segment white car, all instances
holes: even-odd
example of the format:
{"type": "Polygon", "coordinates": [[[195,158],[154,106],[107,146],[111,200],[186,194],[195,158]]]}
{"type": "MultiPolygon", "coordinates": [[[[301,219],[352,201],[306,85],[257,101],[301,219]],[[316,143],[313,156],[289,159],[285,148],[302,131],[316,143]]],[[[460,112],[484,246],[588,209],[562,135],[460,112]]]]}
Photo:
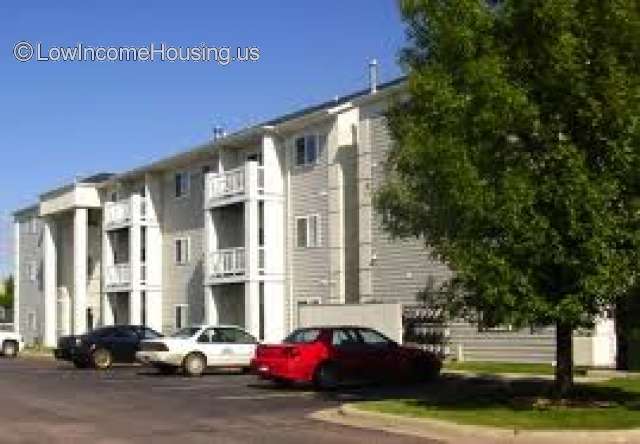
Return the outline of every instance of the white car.
{"type": "Polygon", "coordinates": [[[200,376],[208,367],[231,368],[239,368],[246,371],[250,368],[250,363],[254,356],[258,342],[255,338],[240,327],[232,326],[205,325],[184,328],[168,337],[140,341],[140,350],[136,354],[136,360],[144,364],[154,366],[162,373],[172,373],[182,368],[185,374],[191,376],[200,376]]]}
{"type": "Polygon", "coordinates": [[[0,331],[0,352],[3,356],[8,357],[16,357],[20,351],[24,348],[24,342],[22,337],[20,334],[10,331],[0,331]]]}

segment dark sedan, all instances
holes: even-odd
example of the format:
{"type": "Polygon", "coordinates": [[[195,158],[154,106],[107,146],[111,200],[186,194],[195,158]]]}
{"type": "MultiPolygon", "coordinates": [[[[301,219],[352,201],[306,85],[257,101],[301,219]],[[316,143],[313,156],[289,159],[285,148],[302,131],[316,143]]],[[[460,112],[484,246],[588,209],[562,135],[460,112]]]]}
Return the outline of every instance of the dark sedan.
{"type": "Polygon", "coordinates": [[[145,326],[124,325],[100,327],[84,335],[76,336],[64,336],[59,339],[57,348],[53,351],[55,358],[59,360],[70,361],[78,368],[93,367],[97,369],[107,369],[114,363],[135,363],[135,355],[139,348],[141,339],[155,339],[163,335],[145,326]]]}

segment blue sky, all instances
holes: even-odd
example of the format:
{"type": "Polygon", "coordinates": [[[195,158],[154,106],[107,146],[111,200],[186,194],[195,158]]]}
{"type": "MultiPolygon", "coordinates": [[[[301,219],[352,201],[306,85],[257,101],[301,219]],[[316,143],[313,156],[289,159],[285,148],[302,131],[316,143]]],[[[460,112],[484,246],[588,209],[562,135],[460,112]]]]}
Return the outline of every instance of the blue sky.
{"type": "MultiPolygon", "coordinates": [[[[0,216],[35,200],[39,193],[76,177],[102,171],[120,171],[186,149],[207,139],[214,122],[232,130],[367,86],[367,59],[378,58],[382,81],[401,75],[396,62],[397,52],[404,42],[404,30],[394,0],[238,1],[165,1],[143,2],[120,1],[98,2],[84,1],[28,2],[9,1],[0,3],[0,146],[4,168],[0,180],[0,216]],[[232,63],[224,67],[215,63],[175,62],[17,62],[12,54],[15,43],[26,40],[32,43],[41,42],[44,48],[82,44],[93,46],[136,46],[165,43],[171,46],[257,46],[260,50],[260,60],[252,63],[232,63]]],[[[8,236],[0,232],[0,243],[8,236]]]]}

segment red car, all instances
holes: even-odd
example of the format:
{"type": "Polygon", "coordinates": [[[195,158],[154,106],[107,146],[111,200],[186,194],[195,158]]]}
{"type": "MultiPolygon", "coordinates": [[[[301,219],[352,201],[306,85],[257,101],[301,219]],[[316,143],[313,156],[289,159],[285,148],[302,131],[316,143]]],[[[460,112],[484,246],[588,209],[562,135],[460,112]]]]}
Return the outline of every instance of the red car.
{"type": "Polygon", "coordinates": [[[382,334],[370,328],[351,326],[339,327],[322,327],[298,329],[289,335],[281,345],[259,345],[251,365],[252,369],[259,377],[281,383],[309,382],[321,389],[331,389],[348,382],[399,381],[400,382],[432,379],[437,376],[441,368],[441,361],[435,354],[413,348],[402,347],[382,334]]]}

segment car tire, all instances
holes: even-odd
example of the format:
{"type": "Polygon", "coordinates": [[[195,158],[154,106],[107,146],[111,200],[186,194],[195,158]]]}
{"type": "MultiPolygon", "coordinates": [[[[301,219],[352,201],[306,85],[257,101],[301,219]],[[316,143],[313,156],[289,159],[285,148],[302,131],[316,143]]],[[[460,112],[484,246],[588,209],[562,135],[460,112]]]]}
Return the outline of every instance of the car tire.
{"type": "Polygon", "coordinates": [[[113,362],[113,358],[112,353],[108,350],[103,348],[99,348],[92,353],[91,360],[93,367],[99,370],[107,370],[112,366],[113,362]]]}
{"type": "Polygon", "coordinates": [[[183,370],[185,375],[192,377],[197,376],[201,376],[204,372],[206,368],[206,358],[200,353],[191,353],[185,357],[183,363],[183,370]]]}
{"type": "Polygon", "coordinates": [[[322,364],[315,370],[313,380],[314,385],[318,390],[325,391],[331,391],[337,389],[340,383],[339,379],[338,370],[337,366],[331,362],[327,362],[322,364]]]}
{"type": "Polygon", "coordinates": [[[18,352],[18,345],[16,341],[11,340],[7,340],[3,342],[2,347],[2,355],[9,358],[14,358],[17,356],[18,352]]]}
{"type": "Polygon", "coordinates": [[[84,360],[82,360],[76,359],[72,361],[75,368],[80,369],[85,369],[88,367],[88,363],[84,360]]]}

